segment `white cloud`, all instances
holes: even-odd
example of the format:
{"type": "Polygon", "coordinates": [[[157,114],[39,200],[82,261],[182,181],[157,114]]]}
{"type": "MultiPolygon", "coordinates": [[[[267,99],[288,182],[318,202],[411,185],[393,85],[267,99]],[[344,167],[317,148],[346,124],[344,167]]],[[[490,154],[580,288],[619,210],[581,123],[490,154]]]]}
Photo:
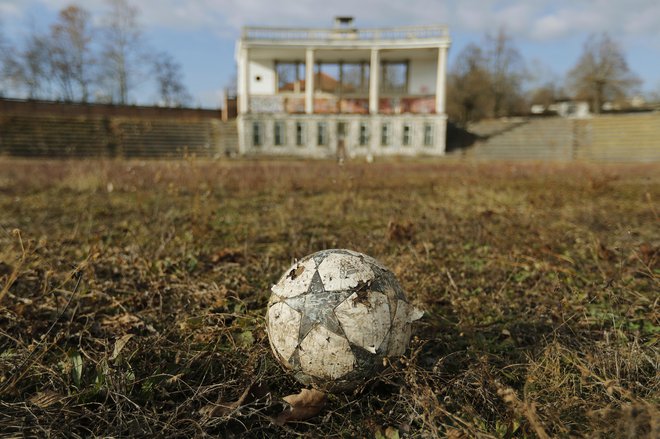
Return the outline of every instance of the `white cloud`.
{"type": "Polygon", "coordinates": [[[544,40],[551,39],[563,36],[570,31],[569,23],[566,20],[561,18],[558,14],[548,14],[538,19],[535,24],[534,28],[532,32],[532,36],[540,40],[544,40]]]}
{"type": "MultiPolygon", "coordinates": [[[[332,1],[320,0],[131,0],[141,10],[141,20],[145,25],[186,30],[209,30],[222,35],[235,35],[242,25],[329,26],[334,15],[355,15],[358,25],[378,26],[438,23],[448,24],[453,31],[483,32],[505,27],[513,36],[541,41],[551,41],[578,33],[607,31],[625,36],[645,35],[653,39],[660,39],[660,2],[656,0],[600,0],[582,1],[560,0],[404,0],[338,0],[332,1]]],[[[1,15],[15,15],[37,5],[44,5],[53,10],[58,10],[76,0],[0,0],[1,15]]],[[[106,10],[106,0],[77,0],[96,15],[106,10]]]]}
{"type": "Polygon", "coordinates": [[[0,20],[4,20],[8,18],[15,18],[21,16],[21,8],[18,1],[6,1],[2,0],[0,3],[0,20]]]}

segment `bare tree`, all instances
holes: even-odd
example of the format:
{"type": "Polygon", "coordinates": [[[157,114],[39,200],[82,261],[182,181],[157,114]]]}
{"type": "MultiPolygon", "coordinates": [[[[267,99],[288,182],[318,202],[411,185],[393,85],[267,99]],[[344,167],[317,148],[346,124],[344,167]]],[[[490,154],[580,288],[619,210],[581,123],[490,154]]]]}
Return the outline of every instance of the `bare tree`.
{"type": "Polygon", "coordinates": [[[474,44],[469,44],[458,55],[454,65],[448,76],[448,82],[447,109],[450,119],[460,125],[488,117],[492,117],[493,98],[490,75],[488,71],[488,64],[484,53],[480,47],[474,44]]]}
{"type": "Polygon", "coordinates": [[[84,102],[88,101],[90,94],[90,88],[93,80],[92,67],[94,63],[94,57],[92,51],[92,32],[90,14],[85,10],[73,4],[60,11],[57,22],[51,26],[51,60],[53,74],[60,87],[61,98],[71,101],[78,100],[84,102]]]}
{"type": "Polygon", "coordinates": [[[20,90],[31,99],[42,99],[51,97],[51,69],[50,48],[48,37],[40,33],[33,28],[28,35],[23,45],[22,49],[11,55],[5,61],[5,67],[8,78],[15,88],[20,90]]]}
{"type": "Polygon", "coordinates": [[[599,35],[592,34],[586,41],[581,55],[576,65],[568,74],[569,83],[576,97],[589,100],[594,112],[600,113],[603,105],[607,100],[615,100],[623,98],[641,83],[640,79],[630,70],[622,50],[618,44],[606,33],[599,35]]]}
{"type": "Polygon", "coordinates": [[[522,86],[527,74],[523,58],[510,37],[502,27],[495,35],[487,34],[485,38],[486,56],[488,63],[488,68],[491,78],[491,86],[493,98],[493,114],[498,117],[512,115],[521,110],[521,104],[523,103],[522,86]]]}
{"type": "Polygon", "coordinates": [[[181,64],[176,61],[170,54],[163,52],[154,60],[154,74],[161,103],[166,106],[182,106],[188,104],[191,98],[183,82],[183,74],[181,64]]]}
{"type": "Polygon", "coordinates": [[[522,89],[527,73],[524,61],[509,35],[502,29],[495,35],[486,34],[481,47],[470,43],[457,57],[455,63],[448,76],[448,113],[451,119],[459,125],[485,118],[508,116],[526,111],[527,105],[522,89]]]}
{"type": "Polygon", "coordinates": [[[105,82],[109,88],[110,94],[117,101],[122,104],[128,104],[130,91],[143,79],[148,68],[148,64],[141,27],[137,19],[139,14],[138,9],[129,4],[127,0],[107,0],[109,11],[103,21],[103,41],[102,58],[105,82]]]}

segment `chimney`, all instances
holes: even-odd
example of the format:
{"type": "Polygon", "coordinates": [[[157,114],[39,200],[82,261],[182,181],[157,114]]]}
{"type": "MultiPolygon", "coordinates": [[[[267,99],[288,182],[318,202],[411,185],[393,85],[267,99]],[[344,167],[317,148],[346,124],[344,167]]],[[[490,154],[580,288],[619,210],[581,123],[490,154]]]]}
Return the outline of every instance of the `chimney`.
{"type": "Polygon", "coordinates": [[[352,27],[353,25],[354,17],[350,16],[336,16],[334,19],[334,27],[337,29],[348,29],[352,27]]]}

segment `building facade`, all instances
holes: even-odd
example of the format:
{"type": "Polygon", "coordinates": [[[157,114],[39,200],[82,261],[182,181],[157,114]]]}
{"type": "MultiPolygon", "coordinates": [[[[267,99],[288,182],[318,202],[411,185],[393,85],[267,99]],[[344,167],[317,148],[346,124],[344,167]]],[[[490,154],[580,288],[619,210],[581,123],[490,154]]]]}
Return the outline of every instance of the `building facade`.
{"type": "Polygon", "coordinates": [[[377,29],[356,29],[350,17],[337,17],[333,29],[317,29],[244,27],[236,51],[238,70],[238,116],[239,152],[244,155],[293,155],[313,157],[342,157],[394,155],[443,155],[445,151],[446,119],[445,107],[446,61],[450,40],[446,26],[423,26],[377,29]]]}

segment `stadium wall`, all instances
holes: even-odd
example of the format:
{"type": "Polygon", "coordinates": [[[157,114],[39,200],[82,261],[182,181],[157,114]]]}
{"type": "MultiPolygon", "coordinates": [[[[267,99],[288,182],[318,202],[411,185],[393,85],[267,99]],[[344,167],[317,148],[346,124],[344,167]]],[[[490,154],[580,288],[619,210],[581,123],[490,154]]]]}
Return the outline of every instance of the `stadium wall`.
{"type": "Polygon", "coordinates": [[[235,153],[237,148],[236,120],[222,120],[221,112],[217,110],[70,103],[0,99],[0,155],[31,157],[166,157],[198,156],[212,157],[235,153]]]}
{"type": "MultiPolygon", "coordinates": [[[[0,99],[0,156],[45,157],[181,157],[186,156],[215,157],[238,154],[238,134],[235,120],[223,120],[219,110],[87,104],[0,99]]],[[[486,160],[515,160],[625,162],[660,162],[660,111],[644,113],[600,115],[585,119],[568,119],[556,117],[538,118],[522,118],[483,121],[468,127],[468,131],[459,130],[463,137],[455,139],[457,130],[448,131],[447,145],[458,144],[451,154],[462,151],[467,157],[486,160]]]]}
{"type": "Polygon", "coordinates": [[[478,137],[476,142],[464,152],[469,157],[482,160],[515,160],[570,161],[575,160],[597,162],[660,162],[660,111],[644,113],[599,115],[583,119],[572,119],[557,117],[505,119],[481,121],[468,127],[468,131],[478,137]]]}

